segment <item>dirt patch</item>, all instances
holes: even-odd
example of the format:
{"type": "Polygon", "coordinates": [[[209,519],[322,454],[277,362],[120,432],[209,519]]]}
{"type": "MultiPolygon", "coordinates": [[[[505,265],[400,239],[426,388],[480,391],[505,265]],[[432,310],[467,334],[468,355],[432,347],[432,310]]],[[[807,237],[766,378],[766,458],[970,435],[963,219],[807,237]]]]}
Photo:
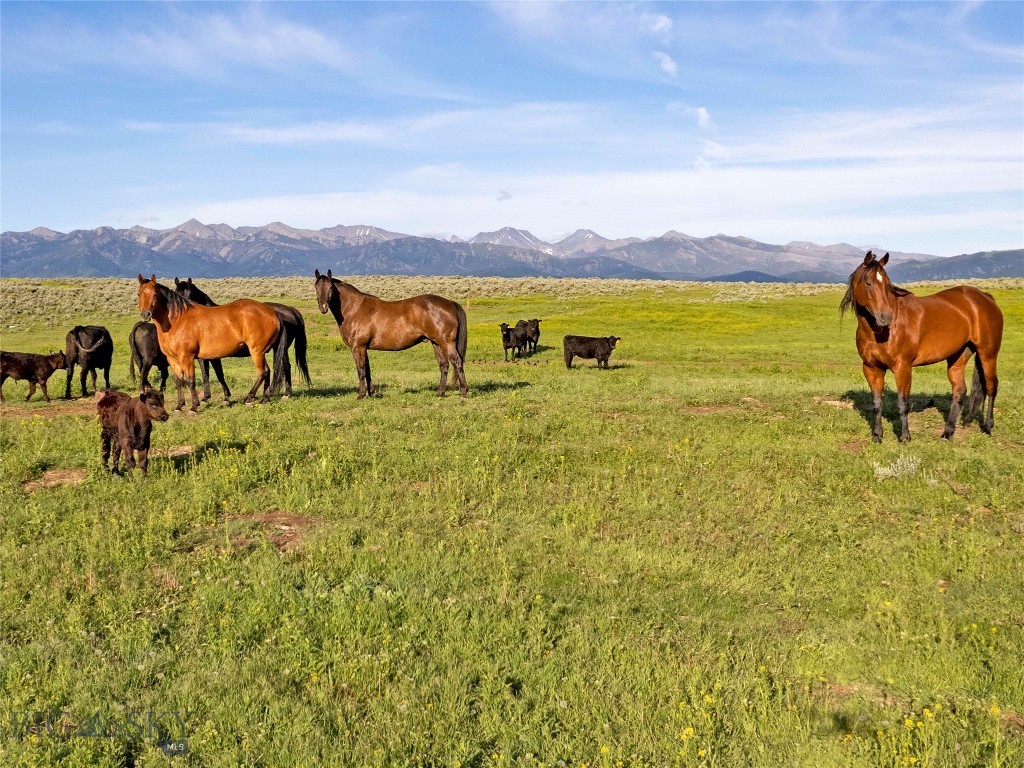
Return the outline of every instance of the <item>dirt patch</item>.
{"type": "Polygon", "coordinates": [[[840,443],[839,447],[843,450],[850,453],[859,453],[864,451],[868,444],[868,439],[859,439],[857,440],[853,440],[840,443]]]}
{"type": "Polygon", "coordinates": [[[188,456],[194,454],[196,450],[194,446],[188,445],[179,445],[160,448],[155,448],[150,451],[149,458],[176,458],[188,456]]]}
{"type": "Polygon", "coordinates": [[[24,489],[29,492],[33,492],[43,488],[50,488],[65,485],[77,485],[83,482],[88,476],[88,470],[82,469],[68,469],[64,470],[46,470],[41,479],[28,481],[24,483],[24,489]]]}
{"type": "Polygon", "coordinates": [[[853,402],[848,400],[839,400],[828,398],[815,396],[813,401],[819,404],[835,408],[852,410],[855,407],[853,402]]]}
{"type": "Polygon", "coordinates": [[[739,407],[731,405],[717,404],[713,405],[693,406],[684,406],[682,410],[684,414],[696,416],[703,416],[727,414],[737,414],[743,412],[739,407]]]}
{"type": "Polygon", "coordinates": [[[1005,711],[1001,713],[1000,719],[1004,729],[1015,733],[1019,735],[1024,734],[1024,716],[1014,711],[1005,711]]]}
{"type": "MultiPolygon", "coordinates": [[[[272,510],[272,511],[249,516],[242,515],[229,517],[228,522],[242,523],[249,522],[256,523],[260,527],[265,528],[267,539],[280,551],[298,551],[303,547],[303,535],[319,522],[305,516],[289,513],[283,510],[272,510]]],[[[242,536],[237,544],[243,545],[249,542],[242,536]]]]}
{"type": "Polygon", "coordinates": [[[48,404],[44,402],[25,408],[5,405],[0,411],[0,417],[14,419],[22,419],[35,417],[46,418],[51,418],[67,416],[96,416],[97,412],[95,401],[91,398],[72,401],[54,401],[48,404]]]}

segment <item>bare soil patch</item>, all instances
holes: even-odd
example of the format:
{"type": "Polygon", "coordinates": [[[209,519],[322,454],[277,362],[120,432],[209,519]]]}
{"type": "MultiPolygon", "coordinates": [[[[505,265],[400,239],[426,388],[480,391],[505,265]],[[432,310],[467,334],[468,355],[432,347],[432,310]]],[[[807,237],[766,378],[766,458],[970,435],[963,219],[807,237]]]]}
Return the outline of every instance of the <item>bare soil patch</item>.
{"type": "Polygon", "coordinates": [[[24,489],[29,492],[33,492],[43,488],[50,488],[62,485],[77,485],[84,481],[88,476],[88,470],[77,468],[79,469],[47,470],[40,479],[28,481],[24,483],[24,489]]]}
{"type": "Polygon", "coordinates": [[[850,410],[854,409],[854,403],[849,400],[839,400],[825,397],[815,396],[814,401],[819,404],[841,409],[846,409],[850,410]]]}
{"type": "MultiPolygon", "coordinates": [[[[265,529],[267,538],[279,551],[298,551],[303,547],[303,535],[320,521],[314,519],[280,510],[274,510],[267,512],[249,516],[243,515],[228,517],[228,522],[252,522],[265,529]]],[[[249,541],[244,540],[237,543],[244,545],[249,541]]]]}

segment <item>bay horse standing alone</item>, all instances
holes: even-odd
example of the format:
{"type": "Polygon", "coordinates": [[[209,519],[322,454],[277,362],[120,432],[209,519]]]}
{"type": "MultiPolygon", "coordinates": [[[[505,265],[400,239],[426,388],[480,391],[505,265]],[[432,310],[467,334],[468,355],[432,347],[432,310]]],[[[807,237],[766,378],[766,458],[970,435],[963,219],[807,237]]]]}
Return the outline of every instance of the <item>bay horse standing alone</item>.
{"type": "Polygon", "coordinates": [[[988,396],[988,409],[980,427],[990,435],[994,422],[994,401],[998,390],[997,359],[1002,339],[1003,315],[992,296],[970,286],[957,286],[926,297],[917,297],[906,290],[892,285],[884,269],[890,254],[876,260],[871,251],[850,277],[848,289],[840,305],[841,313],[852,306],[857,314],[857,348],[863,362],[863,373],[872,392],[874,409],[873,442],[882,442],[882,396],[886,370],[892,370],[896,380],[902,443],[910,440],[908,418],[912,367],[946,361],[952,390],[951,407],[942,437],[948,439],[954,432],[966,390],[964,372],[971,355],[976,354],[975,374],[969,399],[963,410],[963,425],[973,419],[988,396]]]}
{"type": "Polygon", "coordinates": [[[351,348],[359,379],[359,399],[374,393],[367,350],[402,351],[425,341],[432,343],[440,372],[440,383],[436,396],[443,397],[447,389],[449,364],[454,368],[452,384],[457,378],[461,396],[466,397],[468,389],[464,373],[464,364],[467,342],[467,320],[465,310],[457,303],[434,294],[426,294],[396,301],[387,301],[360,291],[346,282],[333,278],[331,269],[323,276],[317,268],[315,272],[315,287],[319,309],[323,313],[331,312],[338,326],[342,339],[351,348]]]}
{"type": "Polygon", "coordinates": [[[285,334],[275,311],[267,305],[250,299],[241,299],[222,306],[204,307],[182,297],[156,281],[155,275],[148,280],[139,274],[138,307],[144,320],[155,322],[160,347],[177,379],[178,402],[175,411],[183,408],[182,383],[187,383],[191,396],[191,413],[197,412],[199,403],[195,385],[195,360],[231,357],[247,346],[259,376],[244,402],[250,405],[261,382],[265,388],[261,402],[268,402],[271,385],[271,373],[265,358],[267,351],[275,347],[273,390],[278,390],[283,372],[285,334]]]}

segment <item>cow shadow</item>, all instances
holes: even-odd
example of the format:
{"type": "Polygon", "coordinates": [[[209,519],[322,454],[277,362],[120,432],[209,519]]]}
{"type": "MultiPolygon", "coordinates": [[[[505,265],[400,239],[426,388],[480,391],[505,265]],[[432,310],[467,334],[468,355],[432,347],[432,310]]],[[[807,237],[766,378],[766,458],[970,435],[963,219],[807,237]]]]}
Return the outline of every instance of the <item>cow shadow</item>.
{"type": "Polygon", "coordinates": [[[152,459],[157,459],[170,463],[172,473],[177,474],[184,474],[187,470],[196,466],[206,460],[208,456],[217,454],[227,450],[232,450],[243,454],[247,451],[248,443],[235,440],[233,441],[209,441],[197,446],[184,446],[188,449],[177,452],[173,449],[164,449],[172,451],[169,456],[151,456],[152,459]]]}
{"type": "MultiPolygon", "coordinates": [[[[948,420],[952,405],[952,394],[911,394],[909,406],[909,413],[921,412],[934,407],[940,412],[944,421],[948,420]]],[[[872,393],[868,390],[849,390],[841,397],[852,402],[855,409],[869,426],[874,426],[874,407],[872,393]]],[[[883,419],[889,422],[894,433],[899,434],[901,430],[897,394],[887,388],[883,393],[882,411],[883,419]]]]}
{"type": "MultiPolygon", "coordinates": [[[[352,385],[342,386],[320,386],[310,387],[304,390],[294,389],[290,398],[296,399],[307,398],[322,398],[353,395],[357,395],[359,391],[358,386],[352,385]]],[[[374,382],[375,389],[379,391],[385,389],[387,385],[374,382]]]]}

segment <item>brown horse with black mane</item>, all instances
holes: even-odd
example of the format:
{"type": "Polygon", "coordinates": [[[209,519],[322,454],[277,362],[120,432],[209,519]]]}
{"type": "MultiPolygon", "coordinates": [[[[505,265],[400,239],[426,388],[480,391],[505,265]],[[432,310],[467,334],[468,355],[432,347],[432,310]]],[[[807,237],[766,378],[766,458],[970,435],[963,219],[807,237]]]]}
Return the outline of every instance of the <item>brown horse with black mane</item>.
{"type": "Polygon", "coordinates": [[[148,280],[139,274],[138,306],[143,320],[155,322],[160,349],[164,352],[177,379],[178,404],[175,411],[183,408],[182,383],[187,382],[191,396],[191,412],[196,413],[199,403],[195,383],[195,359],[211,360],[235,355],[244,348],[248,348],[259,376],[244,402],[251,405],[261,382],[264,388],[262,402],[268,402],[271,388],[271,373],[265,359],[266,352],[276,346],[273,385],[275,393],[280,384],[285,356],[283,345],[285,339],[278,316],[272,307],[254,300],[242,299],[221,306],[205,307],[188,300],[156,281],[155,275],[148,280]]]}
{"type": "Polygon", "coordinates": [[[873,441],[880,442],[882,438],[882,395],[886,370],[892,370],[896,379],[902,443],[910,440],[908,417],[912,368],[944,361],[948,367],[947,374],[952,387],[952,403],[942,437],[949,439],[954,432],[966,389],[964,372],[971,355],[976,353],[976,366],[971,394],[962,413],[965,426],[973,418],[988,396],[988,410],[981,424],[984,433],[991,434],[994,421],[994,401],[998,390],[997,359],[1002,337],[1003,315],[992,296],[970,286],[957,286],[926,297],[917,297],[906,290],[892,285],[884,269],[890,254],[877,260],[869,250],[861,264],[850,277],[848,289],[840,305],[841,314],[852,306],[857,314],[857,349],[863,361],[863,372],[872,392],[874,408],[873,441]]]}
{"type": "Polygon", "coordinates": [[[359,399],[374,393],[367,350],[402,351],[425,341],[432,343],[440,372],[440,383],[436,396],[443,397],[446,392],[449,364],[454,368],[453,385],[457,376],[461,396],[466,397],[468,389],[464,373],[464,363],[467,340],[467,320],[465,310],[457,303],[437,295],[427,294],[396,301],[387,301],[360,291],[346,282],[333,278],[331,269],[323,276],[317,268],[315,272],[315,287],[319,309],[323,313],[331,312],[338,326],[342,339],[351,348],[359,379],[359,399]]]}

